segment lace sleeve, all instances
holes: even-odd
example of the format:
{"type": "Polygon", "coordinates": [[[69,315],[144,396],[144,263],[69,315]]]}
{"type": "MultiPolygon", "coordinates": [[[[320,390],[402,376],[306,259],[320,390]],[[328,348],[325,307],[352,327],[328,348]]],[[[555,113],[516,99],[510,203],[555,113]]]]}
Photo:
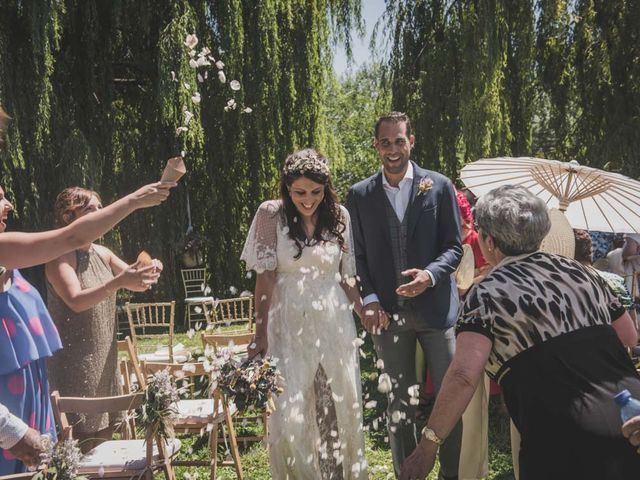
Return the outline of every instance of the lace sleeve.
{"type": "Polygon", "coordinates": [[[355,277],[357,275],[355,258],[352,229],[349,212],[344,206],[340,206],[346,228],[343,234],[344,240],[344,250],[341,262],[341,275],[345,278],[355,277]]]}
{"type": "Polygon", "coordinates": [[[277,266],[277,230],[279,214],[279,203],[276,201],[268,201],[261,204],[252,222],[240,259],[245,261],[247,270],[255,270],[258,274],[267,270],[276,270],[277,266]]]}

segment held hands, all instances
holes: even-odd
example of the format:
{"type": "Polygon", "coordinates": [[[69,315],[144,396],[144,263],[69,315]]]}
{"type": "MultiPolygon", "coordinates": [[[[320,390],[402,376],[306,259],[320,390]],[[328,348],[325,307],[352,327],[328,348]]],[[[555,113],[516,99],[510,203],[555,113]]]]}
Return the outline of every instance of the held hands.
{"type": "Polygon", "coordinates": [[[34,468],[39,466],[41,462],[39,454],[44,453],[44,446],[41,441],[41,434],[33,428],[29,428],[24,436],[12,448],[8,449],[17,459],[22,461],[28,468],[34,468]]]}
{"type": "Polygon", "coordinates": [[[373,302],[362,307],[360,316],[363,326],[368,333],[373,334],[380,334],[382,331],[387,329],[390,323],[389,315],[383,309],[379,302],[373,302]]]}
{"type": "Polygon", "coordinates": [[[267,353],[268,345],[268,340],[266,336],[255,336],[252,342],[248,345],[247,349],[248,355],[249,360],[250,360],[259,355],[265,357],[267,353]]]}
{"type": "Polygon", "coordinates": [[[640,435],[640,416],[635,416],[624,423],[622,427],[622,431],[624,435],[634,447],[638,448],[638,453],[640,453],[640,435]]]}
{"type": "Polygon", "coordinates": [[[144,186],[127,196],[134,202],[136,208],[144,208],[156,206],[163,202],[168,198],[171,188],[177,186],[177,183],[173,182],[156,182],[144,186]]]}
{"type": "Polygon", "coordinates": [[[152,265],[140,268],[139,267],[139,262],[134,263],[120,273],[118,276],[120,287],[135,292],[143,292],[149,289],[158,282],[163,266],[159,260],[154,259],[152,265]]]}
{"type": "Polygon", "coordinates": [[[396,288],[396,293],[399,295],[411,298],[419,295],[432,285],[431,277],[425,270],[413,268],[401,272],[402,275],[408,277],[412,277],[413,280],[396,288]]]}

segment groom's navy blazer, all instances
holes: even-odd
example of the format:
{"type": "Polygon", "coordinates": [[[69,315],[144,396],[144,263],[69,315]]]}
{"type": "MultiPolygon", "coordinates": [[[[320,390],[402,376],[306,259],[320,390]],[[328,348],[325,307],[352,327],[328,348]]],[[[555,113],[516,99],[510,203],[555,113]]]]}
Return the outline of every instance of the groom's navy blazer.
{"type": "MultiPolygon", "coordinates": [[[[410,300],[416,312],[429,327],[443,329],[453,326],[456,321],[458,306],[458,293],[452,274],[456,269],[462,256],[460,229],[460,216],[454,188],[450,180],[439,173],[422,169],[413,162],[414,172],[411,200],[407,209],[408,218],[406,251],[407,255],[407,268],[428,269],[435,279],[435,286],[426,290],[420,295],[410,300]],[[421,194],[419,188],[421,180],[426,177],[433,181],[432,188],[421,194]]],[[[372,293],[376,293],[383,308],[391,314],[397,312],[396,276],[385,202],[389,201],[384,193],[381,170],[376,174],[354,185],[349,191],[346,204],[352,220],[357,270],[361,285],[363,298],[372,293]]],[[[407,277],[407,282],[411,281],[411,277],[407,277]]]]}

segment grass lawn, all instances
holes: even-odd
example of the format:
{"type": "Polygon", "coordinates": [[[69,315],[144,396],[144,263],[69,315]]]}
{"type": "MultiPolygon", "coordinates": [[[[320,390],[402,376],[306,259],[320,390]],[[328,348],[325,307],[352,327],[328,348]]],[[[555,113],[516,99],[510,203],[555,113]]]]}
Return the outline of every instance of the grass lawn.
{"type": "MultiPolygon", "coordinates": [[[[361,371],[365,401],[377,400],[375,408],[364,410],[366,454],[369,465],[369,478],[377,480],[394,479],[393,468],[383,414],[386,403],[385,397],[377,391],[377,371],[370,338],[368,336],[362,348],[367,358],[361,358],[361,371]]],[[[489,451],[489,480],[514,480],[510,450],[509,419],[502,411],[498,397],[492,397],[490,402],[489,451]]],[[[267,452],[263,445],[255,443],[251,445],[240,445],[242,452],[242,463],[246,480],[266,480],[271,479],[267,452]]],[[[205,439],[194,435],[184,435],[180,437],[183,442],[180,458],[208,459],[208,449],[205,439]]],[[[192,467],[177,467],[178,478],[195,479],[207,479],[209,474],[208,468],[192,467]]],[[[191,350],[201,350],[200,333],[188,338],[187,334],[177,334],[175,343],[181,342],[191,350]]],[[[236,479],[234,468],[224,467],[218,470],[218,479],[236,479]]],[[[438,465],[428,478],[432,480],[437,479],[438,465]]],[[[432,402],[428,402],[424,412],[426,417],[432,402]]],[[[238,422],[237,429],[242,430],[242,424],[238,422]]]]}

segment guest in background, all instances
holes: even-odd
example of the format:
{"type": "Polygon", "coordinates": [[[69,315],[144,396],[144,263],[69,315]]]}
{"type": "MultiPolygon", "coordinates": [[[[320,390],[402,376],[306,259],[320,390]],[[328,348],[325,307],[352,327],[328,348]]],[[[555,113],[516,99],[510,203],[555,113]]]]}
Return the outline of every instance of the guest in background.
{"type": "MultiPolygon", "coordinates": [[[[86,397],[100,397],[113,396],[119,394],[117,376],[117,349],[116,292],[122,288],[135,292],[145,291],[157,282],[163,265],[156,259],[151,266],[129,265],[107,248],[96,243],[87,244],[48,263],[45,270],[48,283],[48,307],[62,340],[63,350],[49,360],[49,370],[51,389],[59,391],[62,396],[86,397]]],[[[78,187],[70,187],[59,193],[54,206],[56,224],[62,227],[102,208],[101,198],[97,192],[78,187]]],[[[74,426],[74,436],[80,440],[110,438],[116,417],[109,418],[109,414],[72,416],[71,422],[74,426]]],[[[94,441],[82,441],[81,448],[86,451],[94,446],[94,441]]]]}
{"type": "Polygon", "coordinates": [[[640,470],[640,458],[622,436],[619,410],[611,398],[625,387],[635,396],[640,396],[640,378],[624,347],[636,338],[625,334],[634,324],[625,309],[598,275],[572,259],[539,251],[540,243],[551,227],[546,204],[523,187],[505,186],[491,191],[477,202],[476,215],[481,249],[488,262],[494,267],[484,280],[470,291],[459,316],[456,354],[448,371],[419,445],[403,465],[400,479],[424,479],[433,467],[438,446],[454,427],[470,400],[485,370],[500,383],[510,415],[522,437],[519,472],[521,480],[574,478],[600,480],[635,478],[640,470]]]}

